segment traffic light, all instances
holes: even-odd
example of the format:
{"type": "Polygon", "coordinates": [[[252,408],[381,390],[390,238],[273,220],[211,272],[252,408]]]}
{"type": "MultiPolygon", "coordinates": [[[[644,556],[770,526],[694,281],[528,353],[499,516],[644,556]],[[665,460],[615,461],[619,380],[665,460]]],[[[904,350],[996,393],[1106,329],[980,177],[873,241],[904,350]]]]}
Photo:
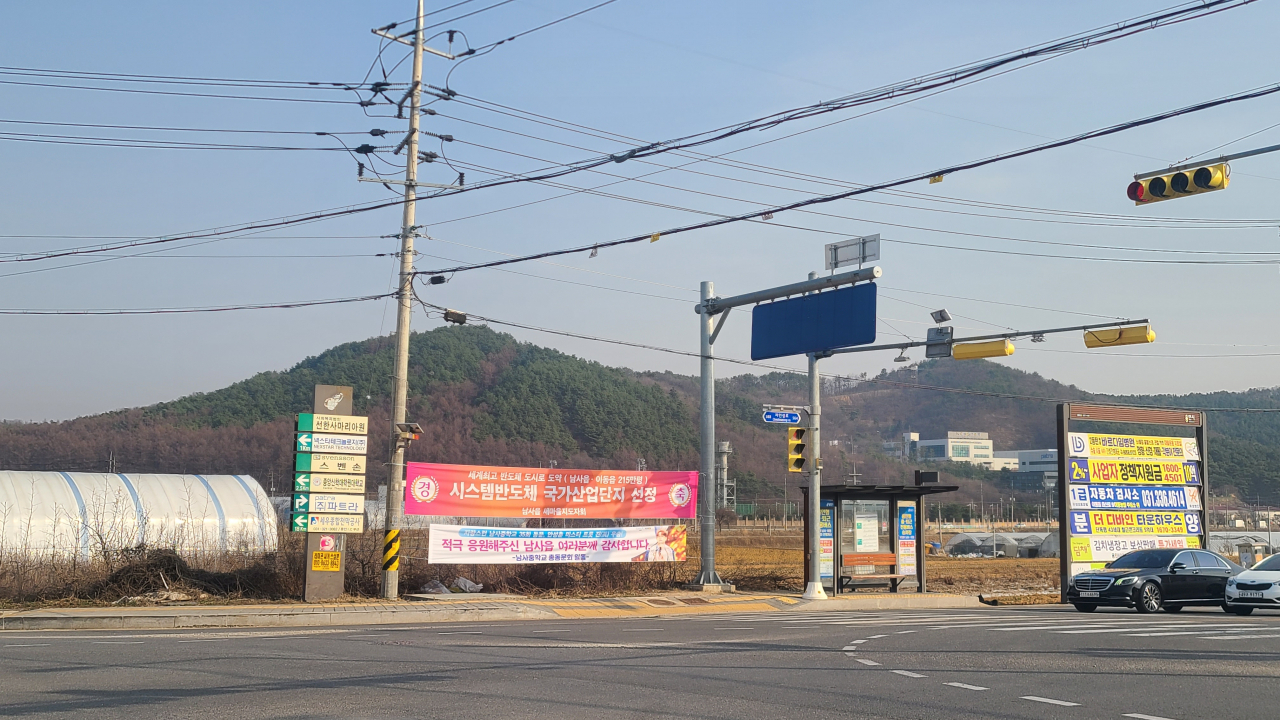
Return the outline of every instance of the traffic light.
{"type": "Polygon", "coordinates": [[[1015,347],[1008,339],[985,342],[953,344],[952,349],[952,357],[957,360],[974,359],[1009,356],[1014,353],[1015,347]]]}
{"type": "Polygon", "coordinates": [[[1087,348],[1100,348],[1124,345],[1151,343],[1155,341],[1156,335],[1150,324],[1104,329],[1089,330],[1084,333],[1084,340],[1087,348]]]}
{"type": "Polygon", "coordinates": [[[788,471],[798,473],[806,471],[807,460],[805,452],[807,443],[806,439],[808,431],[806,427],[792,426],[788,428],[788,471]]]}
{"type": "Polygon", "coordinates": [[[1229,185],[1230,167],[1225,163],[1215,164],[1135,181],[1128,186],[1127,195],[1137,206],[1179,197],[1224,189],[1229,185]]]}

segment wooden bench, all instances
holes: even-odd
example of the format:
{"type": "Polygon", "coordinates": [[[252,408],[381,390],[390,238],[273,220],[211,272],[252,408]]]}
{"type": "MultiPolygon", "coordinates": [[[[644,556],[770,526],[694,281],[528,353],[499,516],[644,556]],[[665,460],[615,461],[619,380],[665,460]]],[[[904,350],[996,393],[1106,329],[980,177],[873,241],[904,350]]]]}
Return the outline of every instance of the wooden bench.
{"type": "Polygon", "coordinates": [[[896,592],[898,584],[903,579],[916,576],[896,573],[899,561],[894,553],[850,553],[841,555],[840,572],[841,588],[856,589],[856,586],[877,585],[888,585],[891,591],[896,592]],[[854,573],[856,567],[873,567],[873,573],[854,573]],[[888,572],[880,572],[883,567],[888,572]]]}

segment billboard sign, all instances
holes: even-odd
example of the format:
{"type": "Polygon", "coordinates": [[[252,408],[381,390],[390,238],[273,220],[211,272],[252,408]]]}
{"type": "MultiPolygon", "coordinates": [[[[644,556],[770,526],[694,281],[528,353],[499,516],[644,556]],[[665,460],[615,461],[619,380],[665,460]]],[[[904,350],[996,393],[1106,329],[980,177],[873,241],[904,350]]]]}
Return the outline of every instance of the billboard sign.
{"type": "Polygon", "coordinates": [[[1185,460],[1199,460],[1200,456],[1197,442],[1194,438],[1077,433],[1068,433],[1068,447],[1071,457],[1143,458],[1150,459],[1185,460]]]}
{"type": "Polygon", "coordinates": [[[428,562],[447,564],[524,564],[614,562],[677,562],[687,560],[687,532],[685,525],[575,529],[551,529],[472,527],[431,524],[429,533],[428,562]]]}
{"type": "Polygon", "coordinates": [[[825,579],[834,578],[834,522],[835,502],[831,499],[820,499],[820,508],[819,536],[820,558],[820,578],[825,579]]]}
{"type": "Polygon", "coordinates": [[[872,343],[876,338],[876,284],[872,282],[770,302],[758,304],[752,310],[751,359],[758,360],[817,352],[872,343]]]}
{"type": "Polygon", "coordinates": [[[1171,486],[1145,487],[1132,485],[1114,486],[1090,484],[1086,485],[1071,485],[1068,489],[1071,510],[1201,510],[1200,488],[1195,486],[1171,486]]]}
{"type": "Polygon", "coordinates": [[[1072,535],[1177,535],[1198,534],[1200,530],[1199,512],[1157,511],[1070,511],[1069,520],[1072,535]]]}
{"type": "Polygon", "coordinates": [[[548,469],[413,463],[407,463],[405,513],[412,515],[475,517],[563,517],[609,519],[632,518],[694,518],[699,474],[695,471],[639,471],[548,469]]]}
{"type": "Polygon", "coordinates": [[[1125,459],[1071,458],[1068,462],[1068,478],[1071,483],[1170,485],[1198,485],[1200,481],[1198,470],[1194,462],[1125,459]]]}
{"type": "Polygon", "coordinates": [[[1131,551],[1147,549],[1173,549],[1200,548],[1199,537],[1178,536],[1174,537],[1110,537],[1090,536],[1088,537],[1072,537],[1070,545],[1070,560],[1075,563],[1110,562],[1131,551]]]}

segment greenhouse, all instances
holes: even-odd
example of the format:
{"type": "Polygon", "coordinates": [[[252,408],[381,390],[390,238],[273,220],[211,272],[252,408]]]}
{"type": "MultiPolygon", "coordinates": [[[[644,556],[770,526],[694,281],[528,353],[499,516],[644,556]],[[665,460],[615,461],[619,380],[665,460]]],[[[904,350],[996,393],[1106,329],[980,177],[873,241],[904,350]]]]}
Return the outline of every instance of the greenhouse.
{"type": "Polygon", "coordinates": [[[275,551],[277,544],[276,512],[259,483],[251,475],[221,475],[129,474],[0,471],[0,553],[73,556],[87,559],[134,548],[170,548],[187,557],[232,552],[258,553],[275,551]]]}

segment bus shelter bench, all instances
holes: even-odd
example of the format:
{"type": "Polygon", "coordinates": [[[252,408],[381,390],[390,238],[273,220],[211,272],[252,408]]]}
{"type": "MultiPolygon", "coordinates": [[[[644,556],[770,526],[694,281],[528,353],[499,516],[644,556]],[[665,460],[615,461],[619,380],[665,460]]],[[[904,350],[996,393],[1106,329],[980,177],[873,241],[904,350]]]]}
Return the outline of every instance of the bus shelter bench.
{"type": "Polygon", "coordinates": [[[854,590],[858,586],[871,586],[886,585],[895,593],[900,581],[910,576],[897,573],[898,561],[895,553],[851,553],[841,555],[840,579],[842,589],[854,590]],[[857,567],[873,567],[875,572],[868,574],[854,572],[857,567]]]}

